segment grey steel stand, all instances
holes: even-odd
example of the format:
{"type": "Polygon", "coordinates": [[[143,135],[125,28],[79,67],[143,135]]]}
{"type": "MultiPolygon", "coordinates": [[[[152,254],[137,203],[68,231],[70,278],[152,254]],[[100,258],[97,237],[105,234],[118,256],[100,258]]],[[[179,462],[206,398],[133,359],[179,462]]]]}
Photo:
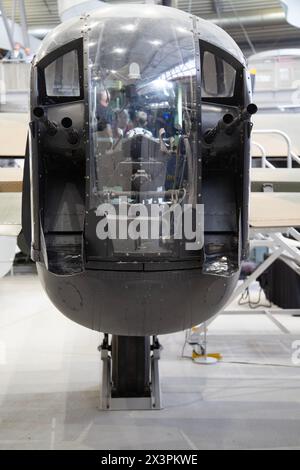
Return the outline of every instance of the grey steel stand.
{"type": "Polygon", "coordinates": [[[99,349],[101,351],[102,369],[102,379],[100,401],[100,409],[107,411],[112,410],[157,410],[162,409],[161,393],[158,362],[160,358],[161,346],[156,336],[152,337],[152,343],[150,346],[150,338],[139,338],[113,337],[111,344],[109,341],[109,335],[105,335],[103,342],[99,349]],[[146,346],[148,341],[149,348],[143,348],[143,340],[146,346]],[[142,385],[144,380],[145,386],[142,385]]]}

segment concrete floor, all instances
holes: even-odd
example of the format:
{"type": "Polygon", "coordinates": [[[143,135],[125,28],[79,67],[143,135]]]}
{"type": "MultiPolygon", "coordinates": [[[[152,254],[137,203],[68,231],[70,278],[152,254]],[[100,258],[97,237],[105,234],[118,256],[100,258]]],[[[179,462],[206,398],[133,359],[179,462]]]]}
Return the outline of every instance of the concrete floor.
{"type": "Polygon", "coordinates": [[[164,406],[163,411],[135,412],[101,412],[97,409],[99,398],[100,360],[97,348],[100,342],[100,335],[77,325],[62,316],[50,303],[34,275],[19,275],[0,279],[0,449],[148,449],[158,450],[286,448],[300,449],[300,367],[292,366],[292,343],[300,338],[300,318],[276,315],[293,334],[285,335],[265,316],[254,313],[250,315],[223,315],[216,320],[209,330],[209,352],[222,352],[224,361],[214,366],[200,366],[180,357],[184,339],[184,333],[160,337],[164,349],[160,365],[164,406]]]}

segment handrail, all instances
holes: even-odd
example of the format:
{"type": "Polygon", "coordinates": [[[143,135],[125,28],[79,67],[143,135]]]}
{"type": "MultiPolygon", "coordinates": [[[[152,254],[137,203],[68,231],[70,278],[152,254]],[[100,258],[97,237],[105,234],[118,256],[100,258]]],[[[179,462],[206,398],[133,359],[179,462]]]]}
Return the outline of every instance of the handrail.
{"type": "Polygon", "coordinates": [[[292,156],[294,161],[300,165],[300,159],[298,155],[294,152],[292,152],[292,156]]]}
{"type": "Polygon", "coordinates": [[[264,147],[260,144],[258,142],[252,141],[251,144],[255,146],[261,151],[262,157],[262,168],[265,168],[276,169],[269,161],[268,163],[266,151],[264,147]]]}
{"type": "Polygon", "coordinates": [[[22,63],[26,63],[30,64],[31,63],[30,60],[26,59],[8,59],[4,57],[1,61],[1,63],[7,64],[16,63],[14,64],[22,63]]]}
{"type": "Polygon", "coordinates": [[[290,137],[284,132],[279,130],[273,129],[268,129],[264,130],[253,130],[253,134],[269,134],[278,135],[282,137],[285,141],[287,145],[287,167],[292,169],[293,165],[293,160],[294,158],[292,148],[292,143],[290,137]]]}

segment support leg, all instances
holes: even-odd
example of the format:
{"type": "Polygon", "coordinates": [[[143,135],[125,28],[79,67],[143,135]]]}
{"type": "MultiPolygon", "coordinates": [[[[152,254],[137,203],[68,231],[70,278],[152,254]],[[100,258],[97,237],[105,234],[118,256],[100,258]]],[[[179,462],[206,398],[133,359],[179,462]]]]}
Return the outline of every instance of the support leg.
{"type": "Polygon", "coordinates": [[[102,370],[102,391],[100,399],[100,409],[105,410],[110,409],[111,389],[111,361],[109,341],[108,335],[105,335],[103,342],[99,349],[101,350],[102,370]]]}
{"type": "Polygon", "coordinates": [[[102,377],[101,410],[124,410],[161,409],[161,399],[159,375],[158,361],[160,357],[160,344],[155,336],[151,346],[149,337],[136,337],[114,336],[113,335],[111,345],[109,345],[109,338],[106,334],[101,349],[101,358],[103,362],[102,377]]]}
{"type": "Polygon", "coordinates": [[[159,365],[160,354],[161,350],[161,346],[159,342],[157,337],[153,337],[153,343],[152,348],[153,354],[151,358],[151,381],[152,401],[152,405],[153,409],[162,409],[161,388],[160,384],[159,365]]]}

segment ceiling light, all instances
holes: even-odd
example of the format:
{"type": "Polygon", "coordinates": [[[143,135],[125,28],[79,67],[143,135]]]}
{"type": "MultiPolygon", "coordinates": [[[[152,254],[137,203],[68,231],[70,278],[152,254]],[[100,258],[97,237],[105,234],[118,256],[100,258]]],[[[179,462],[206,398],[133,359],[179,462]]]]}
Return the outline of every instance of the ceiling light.
{"type": "Polygon", "coordinates": [[[122,48],[119,48],[117,47],[113,49],[113,53],[120,54],[122,54],[126,52],[126,49],[122,48]]]}
{"type": "Polygon", "coordinates": [[[154,46],[158,46],[162,45],[162,41],[160,40],[151,40],[153,41],[149,41],[151,45],[152,44],[154,46]]]}
{"type": "Polygon", "coordinates": [[[131,32],[136,30],[136,25],[134,24],[126,24],[128,25],[124,25],[120,28],[125,31],[131,32]]]}

